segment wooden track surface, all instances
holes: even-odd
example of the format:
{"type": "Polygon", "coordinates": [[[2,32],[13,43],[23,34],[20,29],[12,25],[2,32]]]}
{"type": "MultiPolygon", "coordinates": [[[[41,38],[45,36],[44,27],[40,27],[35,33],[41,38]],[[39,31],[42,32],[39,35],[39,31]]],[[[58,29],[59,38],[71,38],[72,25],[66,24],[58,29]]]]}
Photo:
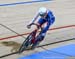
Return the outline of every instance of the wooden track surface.
{"type": "MultiPolygon", "coordinates": [[[[27,33],[32,32],[30,31],[34,29],[33,28],[30,30],[27,29],[26,26],[27,25],[30,20],[31,22],[31,20],[34,16],[38,10],[40,6],[41,7],[44,6],[51,10],[52,10],[55,15],[56,19],[55,23],[51,26],[51,28],[55,28],[64,26],[73,25],[74,25],[73,27],[61,29],[56,30],[52,31],[48,31],[48,33],[45,39],[41,44],[49,43],[50,42],[54,42],[56,38],[57,42],[58,41],[61,39],[65,39],[74,37],[75,35],[75,1],[73,0],[54,0],[52,1],[46,2],[42,2],[27,4],[10,5],[8,6],[0,6],[0,24],[3,24],[7,26],[18,33],[23,34],[23,33],[27,33]],[[49,41],[50,40],[52,41],[49,41]]],[[[16,34],[12,32],[0,25],[0,38],[3,38],[12,36],[16,35],[16,34]]],[[[16,59],[22,56],[26,55],[40,51],[44,50],[42,48],[38,48],[33,51],[26,51],[22,54],[20,55],[14,55],[3,58],[0,59],[11,59],[9,58],[14,59],[16,59]]],[[[11,47],[6,47],[2,45],[0,45],[0,56],[6,54],[10,53],[11,47]]],[[[2,0],[1,2],[0,0],[0,4],[10,3],[19,2],[32,1],[30,0],[11,0],[13,1],[7,0],[2,0]]],[[[14,37],[16,38],[11,38],[7,40],[2,40],[5,41],[15,41],[21,43],[23,42],[24,38],[20,37],[14,37]]],[[[55,45],[52,45],[47,47],[45,47],[49,49],[60,46],[63,44],[66,45],[64,44],[68,44],[75,43],[75,40],[71,41],[68,42],[55,45]]],[[[1,39],[0,42],[2,42],[1,39]]]]}

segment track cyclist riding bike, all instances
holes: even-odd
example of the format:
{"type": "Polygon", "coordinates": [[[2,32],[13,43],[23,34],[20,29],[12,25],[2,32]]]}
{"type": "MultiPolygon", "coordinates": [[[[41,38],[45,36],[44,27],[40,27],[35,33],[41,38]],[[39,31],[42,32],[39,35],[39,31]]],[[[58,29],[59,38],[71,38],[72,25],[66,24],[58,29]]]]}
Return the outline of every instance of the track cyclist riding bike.
{"type": "MultiPolygon", "coordinates": [[[[37,46],[37,42],[40,41],[40,43],[43,39],[44,41],[44,38],[46,34],[46,33],[51,25],[55,22],[55,17],[52,12],[52,11],[49,10],[44,7],[40,7],[42,8],[39,8],[39,10],[37,14],[36,15],[32,20],[27,26],[27,28],[30,28],[32,24],[33,23],[37,20],[39,21],[36,23],[39,27],[38,26],[36,30],[38,30],[42,25],[46,23],[46,26],[43,26],[43,28],[40,34],[41,35],[39,35],[37,40],[34,40],[34,43],[32,47],[33,49],[37,46]],[[38,20],[39,15],[40,17],[38,20]]],[[[36,34],[35,33],[35,35],[36,35],[36,34]]]]}

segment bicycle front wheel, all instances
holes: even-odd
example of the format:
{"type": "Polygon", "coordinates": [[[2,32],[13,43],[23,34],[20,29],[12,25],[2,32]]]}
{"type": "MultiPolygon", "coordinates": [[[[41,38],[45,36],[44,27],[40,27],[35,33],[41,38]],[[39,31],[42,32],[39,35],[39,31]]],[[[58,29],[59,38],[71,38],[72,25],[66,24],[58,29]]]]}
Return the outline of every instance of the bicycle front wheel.
{"type": "Polygon", "coordinates": [[[21,46],[18,52],[19,53],[21,53],[28,48],[29,45],[31,45],[32,36],[32,32],[26,39],[21,46]]]}

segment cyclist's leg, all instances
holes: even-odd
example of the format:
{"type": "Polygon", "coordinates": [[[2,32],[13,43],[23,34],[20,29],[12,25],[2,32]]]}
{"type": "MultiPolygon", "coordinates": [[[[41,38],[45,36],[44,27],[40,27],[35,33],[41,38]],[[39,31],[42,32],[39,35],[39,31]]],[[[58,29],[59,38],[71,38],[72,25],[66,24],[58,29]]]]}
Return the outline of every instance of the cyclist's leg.
{"type": "Polygon", "coordinates": [[[45,36],[39,35],[38,35],[33,45],[32,44],[32,49],[35,49],[36,46],[40,44],[40,42],[42,42],[43,41],[45,36]]]}
{"type": "Polygon", "coordinates": [[[39,42],[43,41],[46,35],[47,34],[42,32],[40,33],[39,33],[37,37],[36,42],[39,41],[39,42]]]}
{"type": "MultiPolygon", "coordinates": [[[[41,26],[47,21],[45,20],[41,18],[40,18],[38,22],[37,21],[37,25],[41,26]]],[[[45,34],[46,33],[42,34],[43,31],[41,31],[37,36],[40,38],[41,36],[42,40],[44,38],[45,34]],[[39,37],[39,36],[40,36],[40,37],[39,37]]]]}
{"type": "MultiPolygon", "coordinates": [[[[32,44],[32,49],[33,49],[37,46],[38,42],[43,40],[45,36],[40,35],[43,33],[39,33],[39,35],[37,35],[37,36],[33,45],[32,44]]],[[[46,22],[46,21],[41,18],[40,18],[37,24],[41,25],[40,26],[46,22]]]]}
{"type": "Polygon", "coordinates": [[[34,43],[35,42],[35,38],[37,30],[35,30],[31,33],[33,33],[32,36],[33,37],[31,43],[34,43]]]}
{"type": "MultiPolygon", "coordinates": [[[[45,23],[45,19],[44,21],[41,17],[38,22],[36,24],[40,26],[44,23],[45,23]]],[[[36,27],[35,31],[32,32],[36,33],[35,32],[37,33],[36,29],[37,31],[38,29],[36,27]]],[[[36,34],[33,35],[33,38],[35,39],[36,34]]],[[[35,40],[31,41],[34,42],[35,42],[35,40]]]]}

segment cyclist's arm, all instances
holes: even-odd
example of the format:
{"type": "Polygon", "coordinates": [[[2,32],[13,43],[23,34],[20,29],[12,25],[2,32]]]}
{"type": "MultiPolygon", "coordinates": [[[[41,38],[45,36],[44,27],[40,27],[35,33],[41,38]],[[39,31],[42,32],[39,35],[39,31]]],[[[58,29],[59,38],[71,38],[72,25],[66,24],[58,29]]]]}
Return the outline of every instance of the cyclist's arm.
{"type": "Polygon", "coordinates": [[[39,13],[37,13],[29,23],[30,24],[35,22],[39,16],[39,13]]]}

